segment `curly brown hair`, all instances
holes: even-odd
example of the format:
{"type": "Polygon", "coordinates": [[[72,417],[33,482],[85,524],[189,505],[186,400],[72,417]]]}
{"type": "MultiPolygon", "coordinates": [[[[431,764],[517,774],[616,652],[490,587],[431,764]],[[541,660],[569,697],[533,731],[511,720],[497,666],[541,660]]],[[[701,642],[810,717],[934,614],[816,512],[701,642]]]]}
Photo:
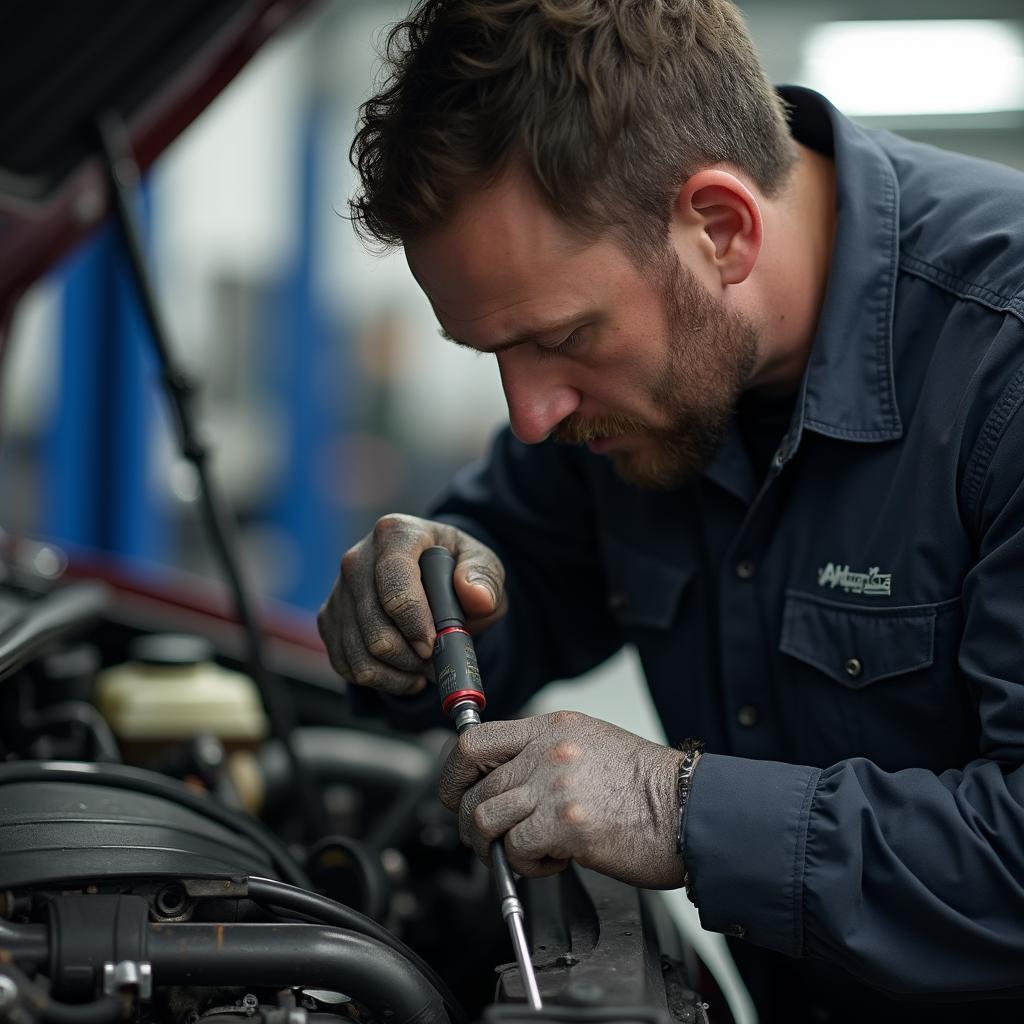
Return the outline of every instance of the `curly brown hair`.
{"type": "Polygon", "coordinates": [[[408,241],[446,222],[464,191],[488,186],[516,159],[526,167],[550,209],[585,236],[615,230],[632,253],[641,258],[664,249],[671,206],[680,184],[701,166],[725,161],[748,173],[769,197],[781,188],[796,157],[782,102],[767,80],[740,12],[727,0],[417,0],[408,17],[388,32],[384,53],[384,79],[378,92],[360,107],[360,124],[349,154],[363,185],[350,202],[351,217],[364,241],[386,249],[408,241]]]}

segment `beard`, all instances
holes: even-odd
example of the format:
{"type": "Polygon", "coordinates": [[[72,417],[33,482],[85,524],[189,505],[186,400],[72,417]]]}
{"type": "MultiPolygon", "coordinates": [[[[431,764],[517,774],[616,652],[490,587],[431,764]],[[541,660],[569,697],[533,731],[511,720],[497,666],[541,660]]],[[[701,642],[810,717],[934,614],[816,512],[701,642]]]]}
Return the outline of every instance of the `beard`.
{"type": "Polygon", "coordinates": [[[653,263],[667,321],[668,353],[655,379],[640,384],[670,425],[657,429],[640,420],[618,415],[584,417],[572,413],[555,428],[551,435],[556,442],[581,444],[607,437],[637,438],[637,443],[608,454],[618,475],[628,483],[646,489],[667,490],[680,486],[709,465],[721,445],[739,397],[747,387],[755,368],[758,343],[757,328],[741,314],[723,308],[691,272],[681,267],[673,251],[667,251],[653,263]]]}

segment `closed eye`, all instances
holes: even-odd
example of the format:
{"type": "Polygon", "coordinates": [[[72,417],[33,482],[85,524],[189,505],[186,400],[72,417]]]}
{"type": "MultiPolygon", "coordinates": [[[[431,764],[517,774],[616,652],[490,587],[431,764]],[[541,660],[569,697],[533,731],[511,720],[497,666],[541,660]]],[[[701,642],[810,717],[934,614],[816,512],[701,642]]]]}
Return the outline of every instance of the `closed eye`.
{"type": "Polygon", "coordinates": [[[582,328],[578,328],[556,345],[538,345],[538,353],[545,357],[565,354],[583,341],[582,334],[582,328]]]}

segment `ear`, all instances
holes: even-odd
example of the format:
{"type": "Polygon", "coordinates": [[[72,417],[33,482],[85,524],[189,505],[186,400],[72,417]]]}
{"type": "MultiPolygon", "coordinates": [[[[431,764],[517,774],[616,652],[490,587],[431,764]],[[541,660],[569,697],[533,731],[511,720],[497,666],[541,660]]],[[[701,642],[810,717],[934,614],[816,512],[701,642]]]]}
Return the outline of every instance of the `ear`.
{"type": "Polygon", "coordinates": [[[674,217],[695,243],[701,258],[723,286],[741,283],[750,275],[761,249],[763,227],[761,211],[757,199],[751,191],[736,175],[722,169],[705,169],[695,173],[682,186],[676,200],[674,217]]]}

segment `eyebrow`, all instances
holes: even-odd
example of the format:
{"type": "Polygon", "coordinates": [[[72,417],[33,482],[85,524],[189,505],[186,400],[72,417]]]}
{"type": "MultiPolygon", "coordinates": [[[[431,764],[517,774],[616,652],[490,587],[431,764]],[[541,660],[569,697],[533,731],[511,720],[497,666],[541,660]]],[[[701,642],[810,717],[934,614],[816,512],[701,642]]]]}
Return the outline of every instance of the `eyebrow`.
{"type": "Polygon", "coordinates": [[[438,329],[442,337],[460,346],[488,354],[497,354],[530,342],[535,342],[550,336],[563,332],[567,334],[577,325],[583,322],[587,316],[583,314],[577,314],[562,320],[548,324],[534,327],[517,332],[494,347],[485,350],[458,339],[449,334],[443,326],[438,329]]]}

